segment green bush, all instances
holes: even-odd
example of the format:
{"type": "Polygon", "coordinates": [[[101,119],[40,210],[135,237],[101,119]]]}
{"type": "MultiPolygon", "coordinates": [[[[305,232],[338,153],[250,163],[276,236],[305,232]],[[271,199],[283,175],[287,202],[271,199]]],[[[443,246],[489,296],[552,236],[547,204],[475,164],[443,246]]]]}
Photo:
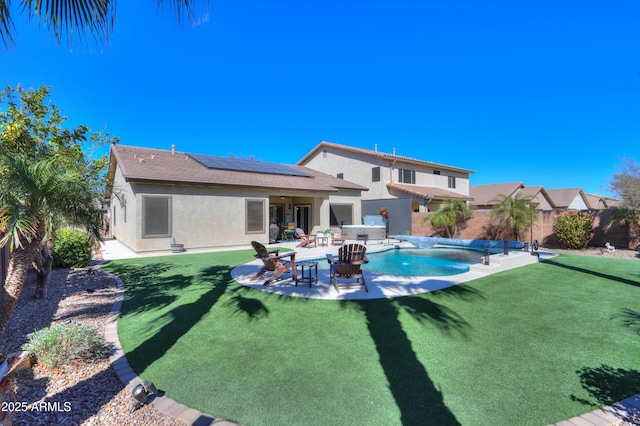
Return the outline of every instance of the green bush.
{"type": "Polygon", "coordinates": [[[75,230],[63,229],[57,233],[52,254],[54,267],[62,267],[66,268],[73,267],[84,267],[88,265],[92,258],[92,248],[93,242],[90,236],[84,232],[75,230]]]}
{"type": "Polygon", "coordinates": [[[69,322],[42,329],[36,332],[27,335],[29,341],[21,348],[37,356],[38,361],[43,363],[47,368],[54,369],[62,367],[76,361],[86,361],[91,359],[104,357],[107,353],[104,338],[96,329],[84,324],[80,325],[74,322],[69,322]]]}
{"type": "Polygon", "coordinates": [[[584,249],[592,237],[593,229],[593,215],[587,212],[568,211],[561,214],[554,220],[553,231],[555,236],[565,247],[572,249],[584,249]]]}

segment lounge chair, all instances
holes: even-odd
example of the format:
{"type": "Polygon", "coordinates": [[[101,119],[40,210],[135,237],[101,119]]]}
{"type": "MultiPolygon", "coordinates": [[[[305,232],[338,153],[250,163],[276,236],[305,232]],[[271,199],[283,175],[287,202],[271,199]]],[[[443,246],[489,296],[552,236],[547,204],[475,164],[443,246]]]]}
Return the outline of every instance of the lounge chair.
{"type": "Polygon", "coordinates": [[[316,235],[306,235],[302,229],[300,228],[296,228],[296,232],[297,236],[301,239],[301,242],[295,247],[305,247],[309,248],[312,243],[316,248],[317,246],[316,235]]]}
{"type": "Polygon", "coordinates": [[[272,276],[263,283],[267,285],[279,278],[279,277],[285,273],[291,273],[295,282],[296,274],[295,259],[296,251],[290,252],[280,255],[278,250],[267,251],[264,245],[256,241],[252,241],[252,246],[256,252],[255,257],[262,260],[264,267],[255,275],[251,279],[252,282],[267,272],[273,272],[272,276]],[[290,258],[290,260],[283,260],[286,258],[290,258]]]}
{"type": "Polygon", "coordinates": [[[366,255],[366,247],[359,244],[349,244],[339,248],[337,258],[330,254],[326,255],[327,259],[330,264],[330,278],[337,292],[339,293],[339,287],[363,286],[368,293],[368,290],[363,272],[361,268],[362,265],[368,263],[366,255]],[[340,283],[340,281],[349,281],[345,283],[340,283]]]}
{"type": "Polygon", "coordinates": [[[332,228],[331,227],[332,235],[332,244],[334,245],[338,243],[341,245],[345,243],[346,239],[345,239],[341,229],[342,228],[336,227],[332,228]]]}

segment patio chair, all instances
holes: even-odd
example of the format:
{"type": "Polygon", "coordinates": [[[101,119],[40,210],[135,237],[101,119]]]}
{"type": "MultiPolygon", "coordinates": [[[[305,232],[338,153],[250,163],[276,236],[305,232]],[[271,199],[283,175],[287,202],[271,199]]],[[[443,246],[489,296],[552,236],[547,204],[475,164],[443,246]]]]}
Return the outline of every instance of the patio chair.
{"type": "Polygon", "coordinates": [[[316,235],[306,235],[302,229],[300,228],[296,228],[296,232],[297,236],[301,239],[301,242],[295,247],[305,247],[309,248],[312,243],[316,248],[317,246],[316,235]]]}
{"type": "Polygon", "coordinates": [[[263,285],[267,285],[279,278],[285,273],[289,273],[292,274],[294,281],[296,277],[295,259],[296,251],[290,252],[280,255],[278,250],[267,251],[264,245],[256,241],[252,241],[252,246],[256,252],[255,257],[262,260],[264,266],[258,273],[251,278],[252,282],[267,272],[273,272],[272,276],[263,283],[263,285]],[[286,258],[290,258],[290,260],[283,260],[286,258]]]}
{"type": "Polygon", "coordinates": [[[366,255],[366,247],[359,244],[349,244],[339,248],[337,259],[331,254],[326,255],[327,259],[330,264],[330,278],[337,292],[339,293],[339,287],[364,286],[366,292],[368,292],[364,274],[361,268],[362,265],[368,263],[366,255]],[[342,284],[341,281],[348,281],[342,284]]]}
{"type": "Polygon", "coordinates": [[[294,241],[295,239],[295,223],[288,223],[287,227],[283,232],[284,240],[289,241],[294,241]]]}
{"type": "Polygon", "coordinates": [[[346,239],[345,239],[341,229],[342,228],[336,227],[332,228],[331,227],[332,235],[332,243],[334,246],[337,242],[341,245],[345,243],[346,239]]]}

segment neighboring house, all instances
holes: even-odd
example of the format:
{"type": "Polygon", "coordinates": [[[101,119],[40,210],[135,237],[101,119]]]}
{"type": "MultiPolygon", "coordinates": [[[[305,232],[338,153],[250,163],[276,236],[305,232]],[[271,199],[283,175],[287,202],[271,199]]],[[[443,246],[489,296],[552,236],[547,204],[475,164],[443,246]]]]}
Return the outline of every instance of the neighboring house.
{"type": "Polygon", "coordinates": [[[561,189],[548,189],[547,192],[553,201],[556,208],[564,210],[587,210],[591,208],[588,200],[581,188],[565,188],[561,189]]]}
{"type": "Polygon", "coordinates": [[[473,171],[461,168],[421,160],[414,158],[381,152],[376,149],[368,150],[323,141],[314,148],[297,163],[352,182],[368,188],[368,192],[362,194],[362,201],[404,198],[411,198],[411,211],[434,211],[443,200],[454,199],[469,200],[469,176],[473,171]]]}
{"type": "Polygon", "coordinates": [[[326,229],[330,227],[330,204],[341,205],[341,213],[351,221],[361,216],[361,192],[368,188],[317,171],[310,168],[257,161],[192,154],[170,150],[162,150],[120,145],[112,145],[109,165],[107,198],[110,202],[110,231],[113,236],[136,252],[168,250],[173,239],[187,249],[222,246],[249,245],[252,240],[268,242],[270,222],[274,222],[281,226],[291,222],[308,233],[315,227],[326,229]]]}
{"type": "Polygon", "coordinates": [[[500,235],[495,225],[495,218],[491,218],[491,210],[495,204],[495,200],[501,195],[515,196],[519,194],[530,196],[537,205],[538,219],[524,237],[528,240],[536,240],[551,244],[558,244],[553,234],[553,227],[557,216],[569,210],[591,211],[594,216],[594,235],[590,244],[601,247],[606,241],[614,241],[621,246],[626,246],[624,230],[617,226],[607,231],[606,224],[611,214],[609,207],[615,204],[614,200],[595,195],[587,195],[579,188],[570,188],[549,190],[541,186],[526,186],[521,182],[506,183],[472,186],[469,193],[473,198],[472,204],[475,209],[473,216],[465,224],[462,234],[462,238],[488,238],[495,239],[500,235]]]}
{"type": "Polygon", "coordinates": [[[595,210],[600,210],[607,209],[609,206],[606,198],[595,194],[585,194],[586,197],[591,208],[595,210]]]}
{"type": "Polygon", "coordinates": [[[551,210],[556,206],[547,191],[541,186],[535,186],[527,187],[521,182],[512,182],[510,183],[475,185],[470,187],[470,195],[473,199],[471,205],[479,210],[490,210],[496,205],[499,197],[504,195],[514,197],[518,195],[531,197],[532,201],[537,204],[537,209],[546,211],[551,210]]]}

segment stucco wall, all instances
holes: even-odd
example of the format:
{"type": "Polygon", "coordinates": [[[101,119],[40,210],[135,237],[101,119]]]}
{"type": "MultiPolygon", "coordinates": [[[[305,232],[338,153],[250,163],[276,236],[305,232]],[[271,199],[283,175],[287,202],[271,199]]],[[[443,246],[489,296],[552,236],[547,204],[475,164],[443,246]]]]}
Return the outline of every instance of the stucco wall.
{"type": "Polygon", "coordinates": [[[137,200],[133,189],[130,184],[126,182],[119,168],[116,168],[114,176],[112,194],[110,202],[110,221],[111,234],[122,243],[132,249],[136,251],[137,225],[137,200]]]}
{"type": "Polygon", "coordinates": [[[196,188],[175,186],[169,188],[161,186],[136,184],[137,215],[140,225],[142,221],[142,198],[147,195],[171,195],[171,206],[172,224],[171,237],[143,238],[141,225],[136,228],[137,242],[133,250],[142,251],[168,250],[173,239],[178,243],[184,244],[186,249],[243,245],[249,246],[252,240],[263,241],[268,241],[268,195],[257,191],[223,189],[219,188],[196,188]],[[258,233],[248,233],[246,229],[246,198],[264,201],[264,232],[258,233]]]}
{"type": "MultiPolygon", "coordinates": [[[[391,160],[384,160],[369,156],[355,153],[327,148],[308,160],[305,166],[315,169],[334,176],[342,173],[345,180],[367,187],[369,191],[362,192],[362,200],[368,200],[388,198],[395,198],[396,196],[389,193],[386,184],[390,182],[398,182],[398,168],[414,170],[416,175],[416,185],[440,188],[465,195],[469,195],[469,178],[467,174],[440,169],[441,175],[433,174],[434,169],[411,164],[396,163],[392,168],[391,160]],[[380,181],[372,182],[372,167],[380,167],[380,181]],[[448,176],[456,176],[456,188],[448,188],[448,176]]],[[[401,196],[406,198],[406,193],[401,196]]]]}

